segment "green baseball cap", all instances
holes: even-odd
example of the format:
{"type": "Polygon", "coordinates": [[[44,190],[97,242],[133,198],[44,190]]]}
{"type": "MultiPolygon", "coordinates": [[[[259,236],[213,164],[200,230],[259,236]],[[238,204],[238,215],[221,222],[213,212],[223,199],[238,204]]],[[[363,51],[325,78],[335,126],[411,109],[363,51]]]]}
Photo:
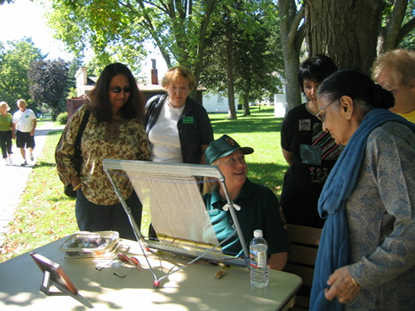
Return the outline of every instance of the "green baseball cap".
{"type": "Polygon", "coordinates": [[[234,151],[239,150],[244,154],[250,154],[254,152],[254,149],[250,147],[241,147],[234,139],[227,135],[224,135],[218,139],[211,142],[205,151],[205,156],[208,163],[211,164],[215,161],[220,158],[225,157],[233,153],[234,151]]]}

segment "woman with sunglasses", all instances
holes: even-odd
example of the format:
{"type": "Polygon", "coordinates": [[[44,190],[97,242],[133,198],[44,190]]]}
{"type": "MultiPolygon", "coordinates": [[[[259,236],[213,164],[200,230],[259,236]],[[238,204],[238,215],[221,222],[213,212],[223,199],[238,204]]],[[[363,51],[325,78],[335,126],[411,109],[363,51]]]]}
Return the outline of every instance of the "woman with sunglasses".
{"type": "Polygon", "coordinates": [[[324,55],[318,55],[307,59],[300,65],[298,76],[300,86],[307,100],[305,104],[300,105],[290,110],[284,119],[281,134],[281,143],[283,154],[289,166],[285,176],[280,201],[287,223],[321,228],[324,222],[319,216],[317,210],[317,201],[324,183],[341,150],[340,146],[336,145],[330,135],[322,130],[321,122],[316,115],[318,111],[316,96],[319,84],[328,76],[338,69],[332,59],[324,55]]]}
{"type": "Polygon", "coordinates": [[[168,95],[157,95],[149,99],[146,105],[146,114],[145,119],[146,129],[152,148],[152,161],[159,162],[194,163],[198,164],[203,162],[204,151],[213,139],[213,132],[207,112],[202,105],[189,98],[189,94],[195,87],[195,80],[192,73],[187,69],[181,66],[177,66],[169,69],[162,79],[162,85],[165,89],[168,95]]]}
{"type": "MultiPolygon", "coordinates": [[[[120,63],[113,63],[105,67],[90,95],[90,102],[79,109],[67,123],[61,147],[56,151],[56,155],[64,165],[58,172],[71,182],[73,189],[77,191],[76,206],[76,219],[80,230],[93,231],[113,230],[119,232],[121,238],[135,239],[130,223],[103,169],[102,160],[106,158],[133,160],[150,160],[150,150],[148,140],[143,126],[144,110],[144,103],[135,79],[128,67],[120,63]],[[85,112],[90,111],[87,123],[83,132],[80,145],[82,158],[81,172],[79,176],[72,163],[75,140],[85,112]]],[[[126,202],[132,210],[136,223],[140,226],[141,222],[142,206],[126,174],[118,172],[112,176],[126,202]]]]}
{"type": "Polygon", "coordinates": [[[415,167],[413,162],[415,157],[415,124],[387,110],[394,105],[393,95],[374,83],[368,76],[353,70],[343,70],[335,73],[323,81],[318,90],[319,113],[323,121],[323,129],[332,135],[337,143],[346,146],[328,177],[319,200],[318,208],[320,215],[326,219],[322,232],[315,266],[311,297],[310,310],[415,310],[414,288],[415,272],[415,167]]]}

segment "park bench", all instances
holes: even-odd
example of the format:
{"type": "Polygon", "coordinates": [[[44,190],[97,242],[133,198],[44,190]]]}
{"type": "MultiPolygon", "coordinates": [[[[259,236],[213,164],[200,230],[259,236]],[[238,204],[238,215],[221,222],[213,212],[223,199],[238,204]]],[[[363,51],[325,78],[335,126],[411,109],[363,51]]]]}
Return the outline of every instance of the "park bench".
{"type": "Polygon", "coordinates": [[[304,226],[300,225],[286,224],[286,228],[290,241],[290,245],[287,264],[284,270],[299,275],[303,280],[303,284],[297,294],[294,308],[291,310],[308,310],[310,293],[313,277],[314,266],[321,233],[321,229],[317,228],[304,226]]]}

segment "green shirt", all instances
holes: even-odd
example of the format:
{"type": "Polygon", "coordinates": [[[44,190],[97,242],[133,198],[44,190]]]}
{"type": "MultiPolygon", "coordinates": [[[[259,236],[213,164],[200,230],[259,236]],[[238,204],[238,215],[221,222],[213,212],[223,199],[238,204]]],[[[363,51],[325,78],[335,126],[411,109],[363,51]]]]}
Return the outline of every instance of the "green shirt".
{"type": "Polygon", "coordinates": [[[12,129],[12,115],[9,113],[8,113],[5,115],[0,114],[0,131],[11,131],[12,129]]]}
{"type": "MultiPolygon", "coordinates": [[[[251,182],[247,179],[234,203],[240,206],[241,210],[236,212],[239,224],[246,243],[248,247],[253,237],[253,230],[262,228],[264,237],[268,244],[268,256],[272,254],[287,251],[289,245],[287,233],[284,228],[280,215],[280,208],[278,200],[272,191],[267,187],[257,184],[251,182]]],[[[233,222],[229,211],[223,211],[222,207],[225,205],[216,188],[212,193],[204,195],[205,204],[214,229],[219,242],[221,242],[230,235],[235,234],[235,230],[233,227],[233,222]]],[[[241,245],[236,234],[235,237],[231,238],[222,245],[222,250],[225,254],[241,256],[243,253],[241,245]]]]}

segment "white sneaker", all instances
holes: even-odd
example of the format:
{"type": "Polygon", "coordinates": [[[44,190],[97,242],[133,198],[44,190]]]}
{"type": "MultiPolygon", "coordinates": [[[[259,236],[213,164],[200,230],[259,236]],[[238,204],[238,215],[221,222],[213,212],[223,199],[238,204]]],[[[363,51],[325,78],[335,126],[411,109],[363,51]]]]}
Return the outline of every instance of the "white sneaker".
{"type": "Polygon", "coordinates": [[[8,157],[7,159],[7,163],[8,165],[12,165],[13,164],[12,161],[11,157],[8,157]]]}
{"type": "Polygon", "coordinates": [[[27,161],[25,159],[21,164],[21,166],[26,166],[27,165],[27,161]]]}
{"type": "Polygon", "coordinates": [[[34,160],[34,158],[33,154],[30,154],[30,159],[33,163],[34,160]]]}

